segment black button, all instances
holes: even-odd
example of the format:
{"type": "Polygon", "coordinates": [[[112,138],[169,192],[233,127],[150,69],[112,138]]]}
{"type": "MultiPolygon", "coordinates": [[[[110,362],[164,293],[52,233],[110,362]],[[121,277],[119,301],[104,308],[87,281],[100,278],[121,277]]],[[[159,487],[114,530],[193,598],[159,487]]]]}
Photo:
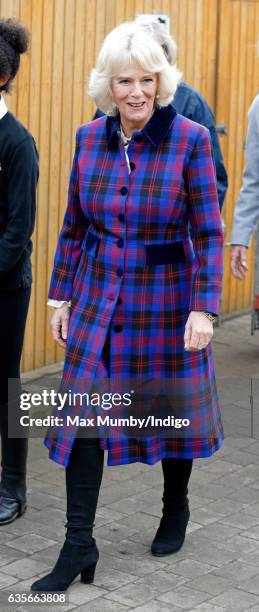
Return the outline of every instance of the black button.
{"type": "Polygon", "coordinates": [[[128,192],[127,186],[126,188],[125,186],[120,189],[120,193],[123,195],[126,195],[128,192]]]}
{"type": "Polygon", "coordinates": [[[123,274],[123,270],[121,268],[117,268],[116,272],[119,277],[121,277],[123,274]]]}
{"type": "Polygon", "coordinates": [[[123,222],[124,224],[125,220],[125,215],[120,213],[118,216],[119,221],[123,222]]]}
{"type": "Polygon", "coordinates": [[[131,171],[135,170],[136,166],[134,162],[130,162],[130,165],[131,171]]]}
{"type": "Polygon", "coordinates": [[[124,240],[121,238],[120,237],[117,241],[117,245],[120,249],[121,248],[124,246],[124,240]]]}
{"type": "Polygon", "coordinates": [[[135,141],[137,142],[141,142],[142,140],[142,135],[138,134],[135,136],[135,141]]]}
{"type": "Polygon", "coordinates": [[[117,305],[120,305],[122,303],[122,299],[119,297],[117,300],[117,305]]]}
{"type": "Polygon", "coordinates": [[[118,324],[116,325],[115,325],[113,329],[114,329],[114,331],[118,333],[119,332],[121,332],[123,328],[122,325],[118,324]]]}

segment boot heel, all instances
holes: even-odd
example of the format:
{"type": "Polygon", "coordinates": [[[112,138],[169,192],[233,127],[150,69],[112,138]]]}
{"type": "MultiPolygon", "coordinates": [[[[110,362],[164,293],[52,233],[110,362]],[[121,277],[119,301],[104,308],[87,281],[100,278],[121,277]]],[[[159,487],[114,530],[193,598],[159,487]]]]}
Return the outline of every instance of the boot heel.
{"type": "Polygon", "coordinates": [[[95,563],[84,569],[81,573],[81,582],[85,584],[89,584],[93,582],[94,580],[95,571],[97,563],[95,563]]]}
{"type": "Polygon", "coordinates": [[[22,503],[20,502],[19,506],[18,515],[19,517],[22,516],[25,512],[27,508],[27,506],[26,502],[22,503]]]}

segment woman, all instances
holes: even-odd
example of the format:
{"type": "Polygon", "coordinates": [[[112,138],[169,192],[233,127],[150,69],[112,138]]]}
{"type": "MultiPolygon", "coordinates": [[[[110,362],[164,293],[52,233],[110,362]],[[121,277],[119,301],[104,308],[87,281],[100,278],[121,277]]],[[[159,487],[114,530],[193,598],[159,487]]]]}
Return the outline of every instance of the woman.
{"type": "MultiPolygon", "coordinates": [[[[210,132],[212,149],[217,179],[217,188],[220,210],[222,210],[228,186],[228,180],[215,123],[215,118],[211,109],[204,97],[187,83],[180,82],[176,90],[172,103],[176,112],[208,128],[210,132]]],[[[137,26],[147,32],[161,45],[166,57],[170,64],[176,64],[177,46],[175,41],[166,30],[165,26],[158,22],[154,21],[147,16],[146,21],[136,22],[137,26]]],[[[98,108],[94,114],[94,119],[101,117],[103,114],[98,108]]]]}
{"type": "Polygon", "coordinates": [[[32,590],[45,591],[65,590],[79,573],[83,582],[92,582],[98,557],[98,550],[92,533],[103,467],[104,449],[108,449],[108,466],[140,461],[151,464],[161,459],[164,475],[163,516],[152,546],[152,553],[158,556],[173,553],[182,546],[189,517],[187,492],[193,457],[207,457],[220,447],[223,435],[217,398],[210,341],[213,333],[212,314],[218,311],[222,266],[222,232],[214,168],[207,129],[176,114],[170,103],[180,77],[178,70],[169,64],[160,45],[131,23],[118,27],[106,37],[99,55],[96,69],[92,71],[89,90],[98,107],[109,115],[78,129],[66,214],[58,243],[49,295],[50,300],[71,302],[71,306],[50,301],[56,308],[52,320],[53,337],[66,351],[62,388],[85,392],[98,379],[108,378],[114,390],[122,384],[155,381],[176,382],[188,401],[194,426],[198,424],[198,434],[194,439],[147,433],[98,428],[97,419],[93,419],[93,432],[80,433],[74,418],[76,414],[86,415],[87,411],[78,404],[68,408],[72,420],[68,428],[51,427],[45,441],[52,459],[66,466],[67,506],[67,530],[65,542],[53,571],[32,585],[32,590]],[[201,412],[195,388],[206,388],[206,405],[201,397],[201,412]],[[187,229],[190,221],[194,229],[196,259],[187,229]],[[201,433],[205,425],[206,436],[201,433]]]}
{"type": "MultiPolygon", "coordinates": [[[[33,137],[26,129],[8,110],[2,95],[0,101],[0,315],[2,323],[0,327],[0,419],[2,464],[0,510],[0,525],[9,523],[23,514],[26,508],[26,476],[27,438],[8,438],[8,415],[15,404],[15,397],[8,397],[8,379],[15,379],[18,384],[16,391],[19,396],[20,376],[20,361],[32,282],[30,257],[32,249],[31,236],[34,228],[36,193],[38,174],[38,155],[33,137]]],[[[0,19],[0,92],[10,93],[12,82],[19,68],[21,54],[28,50],[29,34],[25,27],[13,19],[0,19]]]]}

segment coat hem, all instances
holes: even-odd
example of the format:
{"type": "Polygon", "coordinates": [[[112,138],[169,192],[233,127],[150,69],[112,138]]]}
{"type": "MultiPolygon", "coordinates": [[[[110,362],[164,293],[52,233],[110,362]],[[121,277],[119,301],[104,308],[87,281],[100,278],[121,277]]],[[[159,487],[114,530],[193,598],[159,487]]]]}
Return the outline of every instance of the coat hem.
{"type": "MultiPolygon", "coordinates": [[[[100,444],[100,448],[107,452],[107,467],[110,467],[122,465],[128,465],[134,463],[142,463],[148,465],[153,465],[165,458],[193,459],[202,458],[207,458],[213,455],[216,451],[220,449],[224,440],[224,433],[222,433],[221,437],[217,438],[215,443],[210,448],[198,451],[184,451],[181,453],[173,451],[167,451],[165,450],[157,453],[157,457],[152,459],[144,458],[140,455],[137,457],[121,457],[119,461],[113,459],[109,459],[109,449],[103,448],[100,444]]],[[[49,451],[49,458],[64,467],[68,466],[71,449],[67,449],[66,453],[62,456],[57,450],[59,445],[57,443],[53,452],[51,446],[51,439],[45,439],[43,443],[49,451]]],[[[61,444],[59,448],[62,448],[61,444]]]]}
{"type": "Polygon", "coordinates": [[[126,465],[134,463],[143,463],[149,465],[155,465],[159,461],[165,458],[193,459],[202,458],[207,458],[213,455],[216,451],[220,449],[224,440],[224,434],[222,437],[217,439],[217,441],[210,449],[201,451],[193,452],[195,451],[187,452],[183,452],[182,454],[172,451],[161,451],[156,458],[148,460],[141,457],[131,458],[127,457],[124,461],[122,457],[119,462],[113,460],[109,460],[109,454],[107,460],[107,467],[110,467],[122,465],[126,465]]]}

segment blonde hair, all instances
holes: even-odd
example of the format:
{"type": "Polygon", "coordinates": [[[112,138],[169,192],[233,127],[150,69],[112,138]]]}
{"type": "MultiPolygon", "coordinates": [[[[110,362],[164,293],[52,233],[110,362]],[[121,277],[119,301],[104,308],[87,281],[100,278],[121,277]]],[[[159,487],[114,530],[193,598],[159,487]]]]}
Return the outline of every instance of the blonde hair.
{"type": "Polygon", "coordinates": [[[181,74],[175,65],[170,64],[161,45],[147,30],[147,28],[135,22],[126,22],[117,27],[108,34],[105,39],[100,50],[95,68],[91,71],[88,90],[89,94],[94,100],[98,108],[108,115],[116,115],[117,108],[113,100],[113,96],[111,86],[111,80],[119,71],[127,66],[134,61],[138,63],[142,69],[150,73],[154,73],[158,74],[157,105],[160,107],[167,106],[172,100],[181,77],[181,74]]]}

